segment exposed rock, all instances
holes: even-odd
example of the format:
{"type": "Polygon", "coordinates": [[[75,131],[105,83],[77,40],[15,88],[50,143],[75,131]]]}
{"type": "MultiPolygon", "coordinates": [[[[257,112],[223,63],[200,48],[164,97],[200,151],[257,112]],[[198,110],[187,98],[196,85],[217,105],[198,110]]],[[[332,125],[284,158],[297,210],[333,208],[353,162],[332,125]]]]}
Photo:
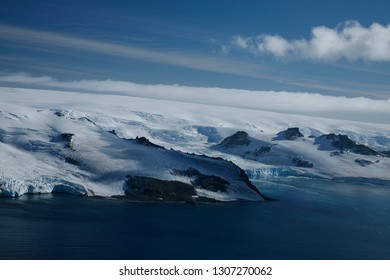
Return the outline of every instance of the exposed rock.
{"type": "Polygon", "coordinates": [[[368,160],[357,158],[359,159],[355,159],[355,162],[364,167],[365,166],[370,165],[375,163],[373,162],[368,160]]]}
{"type": "Polygon", "coordinates": [[[90,123],[94,125],[95,126],[97,126],[97,124],[93,121],[87,117],[83,116],[83,117],[76,118],[76,117],[69,116],[66,111],[57,111],[53,113],[55,114],[54,115],[58,116],[59,117],[69,117],[71,119],[85,120],[90,123]]]}
{"type": "Polygon", "coordinates": [[[110,130],[106,131],[108,132],[118,137],[119,137],[116,132],[115,130],[110,130]]]}
{"type": "Polygon", "coordinates": [[[248,139],[248,135],[246,132],[242,131],[239,131],[234,134],[230,136],[225,138],[219,145],[225,148],[233,148],[239,146],[247,146],[252,142],[248,139]]]}
{"type": "Polygon", "coordinates": [[[342,151],[333,151],[335,152],[331,152],[330,155],[331,157],[336,156],[340,156],[345,153],[342,151]]]}
{"type": "Polygon", "coordinates": [[[194,186],[178,181],[171,181],[163,180],[155,178],[139,176],[126,176],[125,184],[127,188],[124,194],[130,199],[138,201],[152,201],[156,202],[160,201],[189,202],[193,202],[197,195],[194,186]]]}
{"type": "Polygon", "coordinates": [[[55,115],[59,117],[64,117],[65,116],[63,112],[57,111],[53,113],[55,114],[55,115]]]}
{"type": "Polygon", "coordinates": [[[142,136],[143,137],[138,137],[138,135],[135,139],[131,139],[123,138],[119,136],[118,135],[115,130],[110,130],[106,132],[108,132],[122,139],[130,141],[134,141],[140,144],[145,146],[158,148],[165,149],[164,147],[158,145],[153,143],[147,138],[142,136]]]}
{"type": "Polygon", "coordinates": [[[135,141],[142,145],[150,147],[165,149],[164,147],[157,145],[151,142],[145,137],[135,137],[137,138],[133,140],[135,141]]]}
{"type": "Polygon", "coordinates": [[[386,157],[390,157],[390,151],[381,151],[380,153],[384,155],[386,157]]]}
{"type": "Polygon", "coordinates": [[[76,166],[80,165],[80,162],[75,159],[71,157],[65,157],[64,159],[66,163],[67,163],[74,165],[78,165],[76,166]]]}
{"type": "Polygon", "coordinates": [[[275,140],[290,140],[292,141],[302,137],[304,137],[304,136],[300,131],[298,127],[292,127],[294,128],[289,128],[285,130],[278,133],[277,134],[277,138],[276,136],[275,140]]]}
{"type": "Polygon", "coordinates": [[[240,179],[244,181],[249,188],[250,188],[258,194],[264,199],[269,201],[273,201],[276,199],[274,199],[267,197],[260,193],[260,192],[251,182],[248,176],[244,170],[238,167],[236,167],[240,169],[240,176],[239,174],[240,179]]]}
{"type": "Polygon", "coordinates": [[[6,137],[7,133],[6,131],[0,128],[0,142],[1,142],[5,141],[3,139],[6,137]]]}
{"type": "Polygon", "coordinates": [[[65,140],[65,146],[63,147],[67,148],[71,148],[71,144],[74,136],[74,134],[70,133],[61,133],[60,135],[63,140],[65,140]]]}
{"type": "Polygon", "coordinates": [[[254,156],[259,156],[265,153],[270,153],[271,151],[271,147],[267,146],[264,146],[257,148],[253,153],[254,156]]]}
{"type": "Polygon", "coordinates": [[[296,167],[311,168],[314,166],[313,163],[310,162],[299,157],[296,157],[292,159],[292,161],[296,167]]]}
{"type": "Polygon", "coordinates": [[[64,144],[64,148],[72,149],[72,142],[73,140],[75,135],[72,133],[62,133],[60,134],[55,136],[50,139],[50,142],[59,143],[64,144]]]}
{"type": "MultiPolygon", "coordinates": [[[[165,180],[143,176],[135,176],[127,175],[125,181],[125,194],[129,199],[137,201],[170,202],[180,202],[193,203],[201,201],[204,202],[217,202],[218,200],[197,194],[197,190],[205,190],[217,193],[228,193],[228,188],[231,184],[230,182],[218,176],[205,174],[194,168],[187,168],[189,169],[183,170],[172,169],[171,174],[178,177],[178,180],[165,180]],[[179,181],[181,177],[188,177],[190,180],[179,181]]],[[[238,179],[244,182],[248,187],[254,191],[265,200],[274,200],[263,196],[255,186],[250,182],[246,173],[237,166],[239,172],[238,179]]]]}
{"type": "Polygon", "coordinates": [[[352,140],[346,135],[339,134],[337,135],[333,133],[330,134],[328,134],[322,135],[316,138],[315,144],[320,144],[321,146],[321,140],[325,140],[323,139],[329,140],[332,146],[338,149],[342,152],[349,151],[353,153],[365,155],[369,155],[382,156],[384,155],[367,146],[360,144],[359,144],[352,140]]]}
{"type": "Polygon", "coordinates": [[[196,188],[203,189],[215,192],[226,192],[227,188],[230,184],[229,182],[217,176],[211,175],[206,175],[193,168],[190,168],[186,170],[172,170],[172,174],[175,175],[188,177],[192,179],[191,182],[192,186],[196,188]]]}

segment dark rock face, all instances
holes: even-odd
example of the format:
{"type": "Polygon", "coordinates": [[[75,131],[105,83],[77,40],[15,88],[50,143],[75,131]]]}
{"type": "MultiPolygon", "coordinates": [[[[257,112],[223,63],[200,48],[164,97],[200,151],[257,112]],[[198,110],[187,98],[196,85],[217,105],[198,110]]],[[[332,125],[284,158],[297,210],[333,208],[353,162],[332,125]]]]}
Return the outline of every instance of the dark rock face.
{"type": "Polygon", "coordinates": [[[331,152],[330,155],[331,157],[336,156],[340,156],[345,153],[342,151],[333,151],[335,152],[331,152]]]}
{"type": "Polygon", "coordinates": [[[108,132],[118,137],[119,137],[116,132],[115,130],[110,130],[106,131],[108,132]]]}
{"type": "Polygon", "coordinates": [[[265,153],[270,153],[271,151],[271,147],[265,146],[264,146],[257,148],[253,153],[254,156],[259,156],[265,153]]]}
{"type": "Polygon", "coordinates": [[[248,186],[254,191],[262,197],[263,199],[271,201],[271,200],[275,200],[274,199],[267,197],[261,194],[259,190],[253,185],[249,179],[248,175],[246,173],[243,169],[239,168],[240,170],[240,176],[239,174],[240,179],[244,181],[247,185],[248,186]]]}
{"type": "Polygon", "coordinates": [[[150,147],[165,149],[164,147],[157,145],[151,142],[145,137],[135,137],[137,138],[133,141],[135,141],[142,145],[150,147]]]}
{"type": "Polygon", "coordinates": [[[63,117],[66,116],[62,113],[64,112],[57,111],[53,113],[55,114],[55,115],[59,117],[63,117]]]}
{"type": "Polygon", "coordinates": [[[355,159],[355,162],[360,165],[364,167],[365,166],[370,165],[375,163],[373,162],[368,160],[360,159],[355,159]]]}
{"type": "Polygon", "coordinates": [[[110,130],[106,132],[108,132],[122,139],[130,141],[134,141],[138,143],[139,144],[150,147],[165,149],[164,147],[158,145],[153,143],[148,139],[147,138],[142,136],[143,137],[136,137],[135,139],[131,139],[123,138],[119,136],[118,135],[115,130],[110,130]]]}
{"type": "Polygon", "coordinates": [[[65,148],[71,148],[71,142],[74,136],[74,134],[70,133],[62,133],[60,134],[61,138],[65,141],[65,148]]]}
{"type": "Polygon", "coordinates": [[[381,155],[382,154],[386,157],[390,157],[390,151],[381,151],[381,155]]]}
{"type": "MultiPolygon", "coordinates": [[[[210,198],[198,195],[196,191],[198,189],[202,189],[213,192],[219,192],[226,193],[230,182],[227,181],[217,176],[204,174],[194,168],[189,168],[185,170],[172,170],[171,174],[177,176],[186,177],[190,178],[190,183],[187,183],[175,180],[163,180],[155,178],[142,176],[126,176],[125,183],[126,188],[125,193],[126,197],[134,201],[169,202],[184,202],[188,203],[203,202],[217,202],[217,200],[210,198]]],[[[260,195],[264,200],[273,200],[270,198],[264,197],[255,186],[252,185],[248,177],[244,171],[240,169],[239,179],[245,182],[249,188],[250,188],[260,195]]]]}
{"type": "Polygon", "coordinates": [[[5,143],[3,142],[4,140],[3,141],[4,138],[7,134],[8,133],[4,130],[0,128],[0,142],[1,142],[5,143]]]}
{"type": "Polygon", "coordinates": [[[310,162],[301,158],[297,157],[296,157],[292,159],[292,161],[296,167],[311,168],[313,168],[314,164],[310,162]]]}
{"type": "Polygon", "coordinates": [[[190,203],[195,201],[196,194],[194,186],[178,181],[168,181],[149,177],[137,176],[126,176],[125,184],[127,188],[124,194],[130,199],[138,201],[152,201],[156,202],[161,201],[184,202],[188,202],[190,203]]]}
{"type": "Polygon", "coordinates": [[[278,133],[276,138],[274,139],[277,140],[290,140],[292,141],[302,137],[304,137],[304,136],[300,131],[298,127],[292,127],[294,128],[289,128],[286,130],[282,131],[278,133]]]}
{"type": "Polygon", "coordinates": [[[66,157],[64,158],[65,162],[70,164],[79,166],[80,164],[80,162],[75,159],[71,157],[66,157]]]}
{"type": "Polygon", "coordinates": [[[339,134],[337,135],[332,133],[330,134],[323,135],[321,136],[316,138],[316,142],[321,142],[318,140],[326,139],[331,141],[332,146],[338,149],[342,152],[349,151],[358,154],[366,155],[383,156],[382,154],[374,150],[367,146],[361,144],[357,144],[356,142],[352,140],[346,135],[339,134]]]}
{"type": "Polygon", "coordinates": [[[173,170],[172,173],[174,175],[188,177],[192,179],[191,182],[192,186],[196,188],[203,189],[215,192],[226,192],[227,188],[230,184],[229,182],[217,176],[211,175],[206,175],[193,168],[190,168],[186,170],[173,170]]]}
{"type": "MultiPolygon", "coordinates": [[[[83,117],[79,118],[76,119],[80,120],[85,120],[94,125],[97,126],[96,123],[87,117],[83,117]]],[[[58,116],[59,117],[66,117],[66,114],[65,113],[60,111],[56,111],[55,113],[54,111],[54,115],[58,116]]],[[[77,118],[71,117],[71,119],[75,119],[77,118]]]]}
{"type": "MultiPolygon", "coordinates": [[[[58,135],[57,135],[50,140],[50,142],[62,144],[64,148],[68,149],[70,149],[66,152],[61,149],[57,149],[55,150],[58,155],[58,157],[64,160],[65,162],[70,164],[79,166],[80,162],[73,157],[73,152],[75,151],[72,145],[72,142],[75,136],[73,133],[62,133],[58,135]]],[[[54,153],[54,151],[51,152],[54,153]]]]}
{"type": "Polygon", "coordinates": [[[246,132],[242,131],[239,131],[234,134],[230,136],[225,138],[219,145],[225,148],[233,148],[239,146],[247,146],[252,142],[248,139],[248,135],[246,132]]]}
{"type": "Polygon", "coordinates": [[[64,145],[64,148],[71,149],[72,149],[72,140],[73,140],[75,135],[72,133],[62,133],[60,134],[55,136],[51,138],[50,142],[56,143],[60,143],[64,145]]]}

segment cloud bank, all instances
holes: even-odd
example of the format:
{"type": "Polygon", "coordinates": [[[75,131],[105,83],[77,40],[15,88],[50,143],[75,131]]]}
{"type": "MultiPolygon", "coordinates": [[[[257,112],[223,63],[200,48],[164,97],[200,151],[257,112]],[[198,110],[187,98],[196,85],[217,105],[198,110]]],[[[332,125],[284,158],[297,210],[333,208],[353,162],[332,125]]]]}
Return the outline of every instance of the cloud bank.
{"type": "Polygon", "coordinates": [[[33,77],[23,73],[12,74],[0,76],[0,82],[5,83],[12,83],[16,86],[30,87],[51,88],[60,89],[66,91],[76,91],[89,92],[99,94],[111,94],[154,99],[166,100],[211,105],[223,106],[275,112],[299,114],[308,116],[327,117],[369,122],[378,122],[388,124],[390,119],[390,99],[386,100],[377,100],[364,97],[350,98],[339,96],[329,96],[325,95],[301,92],[271,91],[255,91],[235,89],[192,87],[176,85],[147,85],[134,83],[126,81],[104,80],[83,80],[64,82],[47,76],[37,77],[33,77]]]}
{"type": "Polygon", "coordinates": [[[334,61],[342,59],[346,59],[352,61],[358,60],[377,61],[390,61],[390,24],[386,26],[374,22],[370,27],[363,27],[358,21],[347,21],[334,28],[320,26],[312,28],[310,40],[302,39],[288,40],[280,36],[263,34],[259,36],[252,37],[234,36],[230,44],[231,48],[247,51],[255,55],[271,55],[279,59],[301,59],[321,61],[334,61]]]}

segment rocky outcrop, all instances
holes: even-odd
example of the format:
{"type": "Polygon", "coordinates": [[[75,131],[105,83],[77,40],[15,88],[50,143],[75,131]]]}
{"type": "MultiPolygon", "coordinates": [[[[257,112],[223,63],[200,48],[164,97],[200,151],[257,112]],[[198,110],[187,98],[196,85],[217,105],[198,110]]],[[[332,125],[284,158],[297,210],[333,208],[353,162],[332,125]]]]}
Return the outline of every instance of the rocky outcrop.
{"type": "Polygon", "coordinates": [[[73,165],[79,166],[80,164],[80,162],[72,157],[71,156],[67,156],[65,157],[64,158],[65,162],[73,165]]]}
{"type": "Polygon", "coordinates": [[[277,134],[277,138],[276,136],[275,140],[288,140],[292,141],[297,139],[300,138],[304,137],[304,136],[300,131],[298,127],[292,127],[278,133],[277,134]]]}
{"type": "Polygon", "coordinates": [[[84,120],[94,125],[95,126],[97,126],[97,124],[89,118],[85,116],[77,117],[76,117],[70,113],[74,110],[66,110],[62,111],[55,111],[54,114],[55,115],[59,117],[68,118],[73,119],[84,120]]]}
{"type": "Polygon", "coordinates": [[[174,170],[173,169],[172,174],[178,176],[182,176],[186,177],[191,178],[191,185],[199,189],[204,189],[209,191],[218,192],[227,192],[227,188],[230,184],[229,182],[217,176],[211,175],[206,175],[193,168],[190,168],[186,170],[174,170]]]}
{"type": "Polygon", "coordinates": [[[383,156],[384,155],[367,146],[360,144],[359,144],[352,140],[346,135],[339,134],[337,135],[333,133],[330,134],[327,134],[317,137],[314,143],[320,145],[320,149],[323,144],[323,140],[328,140],[332,146],[342,152],[348,152],[348,151],[356,154],[367,155],[379,156],[383,156]]]}
{"type": "Polygon", "coordinates": [[[310,162],[299,157],[294,157],[292,160],[293,164],[297,167],[309,168],[313,168],[314,164],[310,162]]]}
{"type": "Polygon", "coordinates": [[[110,130],[106,132],[108,132],[122,139],[130,141],[134,141],[139,144],[149,147],[151,147],[165,149],[164,147],[158,145],[151,142],[148,138],[144,137],[143,136],[139,137],[138,136],[134,139],[123,138],[119,136],[115,130],[110,130]]]}
{"type": "Polygon", "coordinates": [[[272,152],[271,151],[271,147],[267,146],[262,146],[258,148],[252,153],[255,156],[261,156],[263,154],[272,152]]]}
{"type": "Polygon", "coordinates": [[[147,201],[158,202],[185,202],[192,203],[196,201],[197,195],[194,186],[180,181],[163,180],[155,178],[142,176],[126,176],[125,185],[126,187],[125,196],[131,200],[149,202],[147,201]]]}
{"type": "Polygon", "coordinates": [[[63,144],[63,147],[69,149],[73,149],[72,146],[72,142],[74,138],[75,135],[72,133],[61,133],[56,135],[52,137],[51,136],[50,142],[54,143],[58,143],[63,144]]]}
{"type": "Polygon", "coordinates": [[[251,142],[248,137],[249,137],[247,133],[243,131],[239,131],[234,134],[226,138],[218,145],[225,148],[233,148],[239,146],[248,146],[251,142]]]}
{"type": "Polygon", "coordinates": [[[375,163],[373,162],[368,160],[362,159],[358,158],[360,159],[355,159],[355,162],[361,166],[365,167],[366,166],[373,164],[375,163]]]}
{"type": "Polygon", "coordinates": [[[223,201],[246,200],[256,201],[273,200],[263,196],[255,186],[250,181],[245,171],[233,163],[220,158],[214,158],[204,155],[189,154],[173,150],[168,150],[153,143],[144,137],[138,137],[135,139],[126,139],[135,144],[143,146],[143,149],[155,149],[159,156],[170,158],[164,165],[168,168],[171,176],[167,179],[161,179],[158,175],[151,177],[138,174],[131,174],[126,176],[125,185],[125,194],[129,199],[139,201],[158,201],[187,202],[191,203],[199,201],[223,201]],[[182,169],[176,166],[187,166],[182,169]]]}
{"type": "Polygon", "coordinates": [[[72,148],[71,145],[72,141],[74,137],[74,134],[72,133],[61,133],[60,135],[63,140],[65,141],[65,146],[63,147],[68,148],[72,148]]]}
{"type": "MultiPolygon", "coordinates": [[[[177,177],[177,180],[165,180],[144,176],[137,176],[127,175],[125,181],[125,194],[127,198],[134,201],[167,202],[184,202],[188,203],[203,202],[216,202],[221,200],[215,199],[201,195],[198,191],[205,190],[209,192],[213,192],[219,194],[224,194],[228,195],[229,191],[230,182],[218,176],[204,174],[194,168],[189,168],[185,170],[172,170],[171,174],[177,177]],[[184,178],[184,180],[179,180],[184,178]]],[[[248,177],[244,171],[240,169],[239,179],[243,181],[247,186],[258,194],[263,200],[273,200],[270,198],[264,197],[255,186],[252,185],[248,177]]]]}
{"type": "Polygon", "coordinates": [[[381,155],[382,154],[386,157],[390,157],[390,151],[381,151],[381,155]]]}
{"type": "Polygon", "coordinates": [[[136,137],[136,139],[131,139],[134,141],[135,141],[140,144],[148,147],[158,148],[165,149],[164,147],[157,145],[151,142],[145,137],[136,137]]]}

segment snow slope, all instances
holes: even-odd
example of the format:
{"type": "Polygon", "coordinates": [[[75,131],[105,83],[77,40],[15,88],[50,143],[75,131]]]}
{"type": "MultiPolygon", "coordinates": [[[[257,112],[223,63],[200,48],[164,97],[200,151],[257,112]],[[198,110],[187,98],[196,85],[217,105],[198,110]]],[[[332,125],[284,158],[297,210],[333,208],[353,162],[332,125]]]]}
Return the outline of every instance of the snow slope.
{"type": "MultiPolygon", "coordinates": [[[[169,171],[173,169],[185,169],[194,165],[203,173],[212,175],[218,173],[239,184],[236,177],[229,177],[231,173],[219,170],[220,165],[214,165],[199,156],[195,163],[186,155],[177,151],[224,158],[233,162],[250,173],[259,175],[282,171],[332,178],[352,177],[390,180],[390,159],[344,153],[339,156],[330,156],[330,152],[319,148],[310,137],[328,133],[341,133],[362,144],[366,144],[379,151],[390,151],[390,125],[339,120],[280,113],[218,104],[217,99],[209,104],[201,104],[191,99],[178,101],[157,99],[152,96],[137,97],[123,95],[12,88],[2,87],[0,91],[0,184],[3,195],[17,196],[26,193],[40,193],[56,191],[65,191],[78,194],[111,196],[125,194],[124,177],[130,173],[140,176],[157,177],[166,180],[178,179],[169,171]],[[246,131],[252,140],[248,147],[226,150],[216,146],[225,138],[239,130],[246,131]],[[275,139],[277,133],[289,127],[299,127],[305,137],[292,141],[275,139]],[[152,150],[122,139],[133,139],[137,137],[145,137],[169,150],[152,150]],[[313,162],[314,168],[296,167],[291,161],[295,156],[313,162]],[[271,146],[271,152],[255,157],[248,155],[260,146],[271,146]],[[376,162],[367,166],[361,166],[354,161],[358,158],[376,162]]],[[[247,192],[235,193],[220,200],[254,198],[250,190],[247,192]]]]}

